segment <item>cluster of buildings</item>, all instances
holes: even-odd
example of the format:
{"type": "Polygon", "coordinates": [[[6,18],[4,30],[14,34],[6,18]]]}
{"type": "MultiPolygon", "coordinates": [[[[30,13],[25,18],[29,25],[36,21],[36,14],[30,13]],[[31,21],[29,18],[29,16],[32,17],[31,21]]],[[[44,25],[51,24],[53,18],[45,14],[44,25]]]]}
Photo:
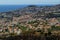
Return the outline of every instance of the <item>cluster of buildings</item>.
{"type": "MultiPolygon", "coordinates": [[[[4,20],[0,21],[0,33],[14,33],[18,35],[22,32],[22,29],[18,27],[20,27],[22,26],[17,27],[19,26],[15,26],[13,25],[18,25],[18,23],[21,23],[19,25],[22,25],[26,27],[26,31],[29,31],[29,29],[34,30],[39,30],[37,29],[43,30],[44,28],[44,32],[48,32],[48,29],[51,29],[51,26],[55,25],[57,28],[57,26],[60,27],[60,23],[59,19],[55,18],[51,18],[41,19],[43,18],[34,19],[30,16],[32,15],[26,15],[18,17],[13,17],[13,20],[9,22],[5,23],[4,20]],[[29,24],[28,22],[33,22],[29,24]],[[35,21],[37,22],[34,22],[35,21]]],[[[23,28],[24,27],[22,27],[22,28],[23,28]]]]}
{"type": "MultiPolygon", "coordinates": [[[[48,29],[51,29],[53,27],[51,26],[60,27],[60,23],[58,19],[56,18],[52,18],[48,19],[48,18],[45,20],[40,18],[35,21],[39,21],[38,22],[31,24],[27,24],[27,25],[30,29],[37,30],[39,29],[42,30],[44,29],[44,32],[48,32],[48,29]],[[36,27],[34,26],[37,25],[36,27]]],[[[55,30],[53,31],[57,31],[57,32],[59,31],[55,30]]],[[[34,21],[34,20],[33,19],[33,21],[34,21]]]]}
{"type": "Polygon", "coordinates": [[[12,33],[17,35],[21,35],[20,34],[22,31],[20,28],[11,26],[3,26],[1,27],[0,28],[0,34],[8,34],[12,33]]]}

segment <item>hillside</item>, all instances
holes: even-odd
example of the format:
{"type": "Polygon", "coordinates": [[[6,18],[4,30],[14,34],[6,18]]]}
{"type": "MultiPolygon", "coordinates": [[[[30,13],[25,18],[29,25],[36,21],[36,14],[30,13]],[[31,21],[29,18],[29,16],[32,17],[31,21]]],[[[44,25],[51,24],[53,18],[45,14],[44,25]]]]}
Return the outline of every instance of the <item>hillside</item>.
{"type": "Polygon", "coordinates": [[[50,33],[51,33],[52,36],[53,34],[55,35],[55,34],[60,35],[60,5],[53,5],[53,6],[36,6],[36,5],[30,5],[26,7],[17,10],[9,11],[9,12],[0,12],[0,37],[9,37],[9,36],[16,36],[16,35],[19,35],[22,34],[23,37],[24,35],[27,36],[27,35],[31,35],[32,34],[33,36],[37,36],[41,34],[42,34],[41,36],[42,37],[42,35],[45,35],[45,33],[47,33],[47,35],[50,33]],[[30,34],[30,33],[32,33],[30,34]],[[43,33],[43,34],[42,34],[43,33]],[[25,35],[26,34],[26,35],[25,35]]]}
{"type": "Polygon", "coordinates": [[[57,13],[60,13],[60,5],[48,6],[39,6],[31,5],[26,7],[25,7],[21,9],[16,10],[7,12],[0,12],[0,19],[2,20],[3,19],[7,19],[12,20],[14,16],[15,17],[23,16],[24,18],[24,15],[28,15],[32,18],[40,18],[40,17],[44,18],[49,17],[47,18],[56,17],[60,17],[60,14],[57,13]],[[53,14],[56,13],[58,14],[53,14]]]}

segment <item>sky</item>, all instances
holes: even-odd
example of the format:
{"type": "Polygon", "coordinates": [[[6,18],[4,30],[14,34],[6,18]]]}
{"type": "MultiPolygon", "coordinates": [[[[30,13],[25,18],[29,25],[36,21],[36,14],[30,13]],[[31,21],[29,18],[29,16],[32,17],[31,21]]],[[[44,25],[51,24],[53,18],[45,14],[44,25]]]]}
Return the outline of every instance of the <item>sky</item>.
{"type": "Polygon", "coordinates": [[[17,5],[24,4],[22,5],[29,4],[60,4],[60,0],[0,0],[0,5],[17,5]]]}

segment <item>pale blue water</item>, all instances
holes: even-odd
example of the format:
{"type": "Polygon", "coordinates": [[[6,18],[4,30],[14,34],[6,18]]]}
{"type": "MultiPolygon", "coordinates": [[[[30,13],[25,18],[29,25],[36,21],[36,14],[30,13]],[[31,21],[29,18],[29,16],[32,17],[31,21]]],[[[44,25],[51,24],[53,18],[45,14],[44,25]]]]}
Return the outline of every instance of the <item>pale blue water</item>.
{"type": "Polygon", "coordinates": [[[14,10],[23,8],[27,6],[28,5],[0,5],[0,12],[5,12],[14,10]]]}
{"type": "MultiPolygon", "coordinates": [[[[23,8],[29,5],[0,5],[0,12],[5,12],[14,10],[23,8]]],[[[40,6],[45,6],[43,5],[37,5],[40,6]]]]}

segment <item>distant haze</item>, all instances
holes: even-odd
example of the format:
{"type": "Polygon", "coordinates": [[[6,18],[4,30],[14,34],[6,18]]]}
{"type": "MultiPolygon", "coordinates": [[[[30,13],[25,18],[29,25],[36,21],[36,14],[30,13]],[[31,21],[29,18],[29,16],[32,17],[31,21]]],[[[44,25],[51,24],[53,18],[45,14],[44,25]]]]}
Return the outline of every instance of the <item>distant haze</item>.
{"type": "Polygon", "coordinates": [[[60,0],[0,0],[0,5],[16,5],[27,4],[60,4],[60,0]]]}

